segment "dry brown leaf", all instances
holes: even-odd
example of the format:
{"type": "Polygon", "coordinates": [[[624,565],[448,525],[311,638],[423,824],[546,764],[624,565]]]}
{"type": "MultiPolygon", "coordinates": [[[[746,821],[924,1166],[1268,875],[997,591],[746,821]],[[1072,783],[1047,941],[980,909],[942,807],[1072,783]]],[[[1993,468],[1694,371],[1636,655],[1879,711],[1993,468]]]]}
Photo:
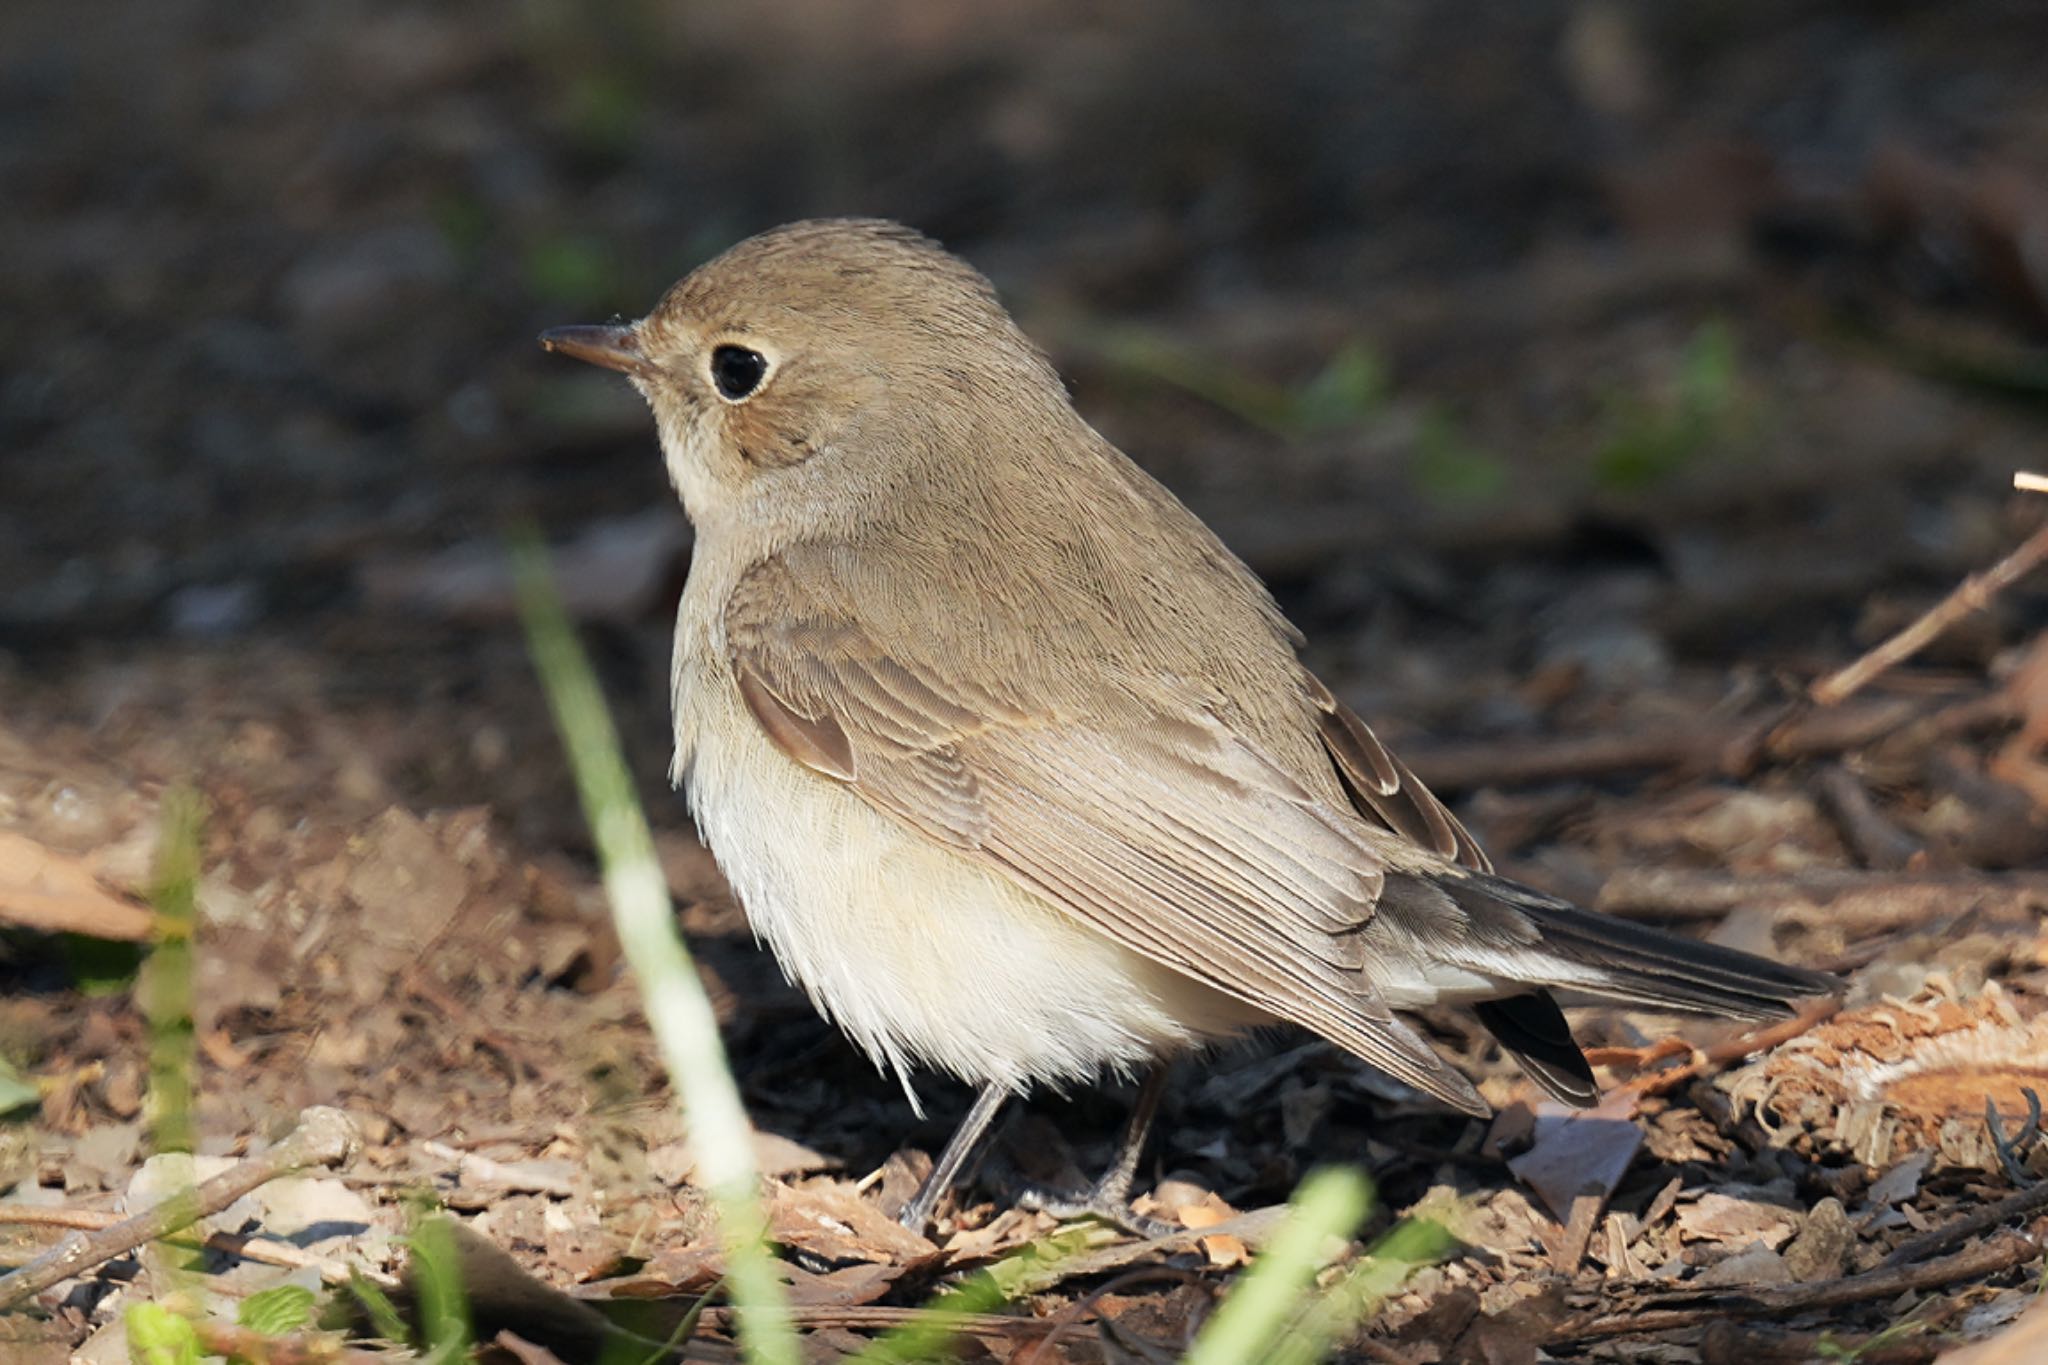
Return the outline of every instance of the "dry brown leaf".
{"type": "Polygon", "coordinates": [[[1991,1339],[1944,1353],[1938,1358],[1937,1365],[2033,1365],[2048,1358],[2048,1300],[2043,1300],[2031,1308],[2005,1330],[1991,1339]]]}
{"type": "Polygon", "coordinates": [[[155,918],[148,910],[115,897],[104,890],[82,862],[16,833],[0,831],[0,920],[44,932],[69,932],[102,939],[143,942],[151,936],[155,918]]]}
{"type": "Polygon", "coordinates": [[[1575,1198],[1583,1191],[1597,1189],[1603,1204],[1626,1172],[1642,1142],[1642,1131],[1633,1118],[1639,1097],[1627,1087],[1608,1092],[1598,1107],[1587,1110],[1569,1110],[1548,1100],[1536,1109],[1535,1139],[1529,1149],[1508,1162],[1511,1171],[1538,1194],[1558,1219],[1569,1218],[1575,1198]]]}

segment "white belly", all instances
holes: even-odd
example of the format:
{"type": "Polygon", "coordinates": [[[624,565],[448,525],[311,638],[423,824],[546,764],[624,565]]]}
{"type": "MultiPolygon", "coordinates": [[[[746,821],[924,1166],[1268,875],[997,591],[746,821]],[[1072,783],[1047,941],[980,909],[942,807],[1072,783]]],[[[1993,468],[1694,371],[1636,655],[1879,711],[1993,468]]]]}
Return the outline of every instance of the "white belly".
{"type": "Polygon", "coordinates": [[[729,880],[758,937],[769,943],[786,972],[879,1065],[902,1075],[928,1064],[975,1083],[997,1082],[1020,1092],[1034,1082],[1083,1082],[1103,1068],[1129,1072],[1154,1059],[1267,1021],[1262,1013],[1114,944],[990,868],[910,831],[837,782],[806,770],[774,748],[744,709],[727,678],[696,678],[678,689],[685,716],[677,766],[700,832],[729,880]]]}

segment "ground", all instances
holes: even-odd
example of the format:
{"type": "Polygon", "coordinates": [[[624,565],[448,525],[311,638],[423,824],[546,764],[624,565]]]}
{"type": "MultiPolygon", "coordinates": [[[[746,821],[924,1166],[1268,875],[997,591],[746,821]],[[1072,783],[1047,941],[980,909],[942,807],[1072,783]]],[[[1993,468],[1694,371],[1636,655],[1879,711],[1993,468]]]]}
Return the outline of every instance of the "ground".
{"type": "MultiPolygon", "coordinates": [[[[745,232],[810,213],[881,212],[932,231],[989,272],[1098,426],[1213,523],[1308,633],[1308,659],[1457,808],[1508,873],[1561,895],[1848,975],[1844,1011],[1749,1041],[1732,1025],[1586,1011],[1579,1023],[1617,1094],[1591,1124],[1562,1129],[1456,1014],[1429,1023],[1503,1113],[1492,1126],[1442,1113],[1301,1036],[1269,1038],[1183,1068],[1146,1170],[1159,1214],[1204,1230],[1156,1247],[1106,1240],[973,1339],[997,1358],[1098,1360],[1173,1353],[1307,1169],[1350,1160],[1374,1175],[1382,1212],[1453,1211],[1463,1251],[1414,1277],[1349,1349],[1366,1359],[1806,1360],[1886,1334],[1860,1360],[1918,1360],[2007,1327],[2039,1284],[2042,1144],[1998,1155],[2048,1078],[2044,591],[2021,577],[1853,695],[1823,706],[1809,689],[2028,539],[2043,518],[2012,472],[2048,468],[2048,97],[2036,70],[2048,27],[2024,5],[1739,4],[1667,13],[1617,3],[1080,6],[655,7],[123,4],[82,25],[71,6],[24,0],[0,15],[0,251],[0,443],[0,1054],[37,1094],[0,1133],[5,1204],[111,1215],[145,1157],[150,1035],[132,953],[50,933],[57,921],[121,938],[150,882],[167,792],[196,790],[205,808],[195,965],[199,1151],[247,1158],[322,1104],[348,1113],[364,1145],[349,1169],[233,1212],[314,1248],[314,1264],[394,1269],[407,1191],[429,1190],[526,1273],[483,1304],[570,1359],[577,1329],[548,1330],[540,1283],[604,1305],[696,1295],[717,1270],[678,1118],[610,931],[573,788],[512,611],[499,538],[537,522],[605,685],[753,1120],[811,1351],[827,1359],[1049,1224],[1009,1210],[1017,1186],[1099,1166],[1127,1094],[1035,1098],[926,1245],[886,1219],[967,1099],[943,1077],[919,1082],[926,1118],[815,1015],[753,942],[667,782],[667,634],[689,547],[638,402],[621,383],[539,354],[542,327],[642,312],[681,271],[745,232]]],[[[154,1270],[123,1257],[41,1295],[19,1349],[104,1359],[154,1270]]],[[[7,1216],[0,1262],[19,1262],[62,1234],[7,1216]]],[[[232,1297],[287,1271],[223,1260],[217,1286],[232,1297]]]]}

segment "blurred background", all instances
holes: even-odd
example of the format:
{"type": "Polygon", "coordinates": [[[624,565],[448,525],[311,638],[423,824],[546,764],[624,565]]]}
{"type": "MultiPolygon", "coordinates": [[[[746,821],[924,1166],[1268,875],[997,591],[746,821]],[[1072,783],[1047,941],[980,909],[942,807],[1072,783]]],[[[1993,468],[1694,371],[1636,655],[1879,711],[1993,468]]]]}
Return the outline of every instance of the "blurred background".
{"type": "MultiPolygon", "coordinates": [[[[352,1093],[398,1137],[445,1131],[450,1104],[539,1116],[634,1102],[654,1083],[629,1004],[584,1017],[609,980],[581,820],[514,619],[499,537],[536,519],[595,654],[763,1122],[872,1167],[911,1120],[752,950],[666,781],[668,631],[689,548],[642,405],[623,382],[540,353],[543,327],[641,314],[677,276],[744,235],[804,215],[885,214],[930,232],[988,272],[1102,430],[1211,521],[1309,633],[1311,663],[1445,792],[1517,874],[1587,898],[1628,865],[1786,872],[1859,863],[1808,769],[1654,759],[1577,771],[1542,746],[1578,737],[1710,739],[1773,720],[1799,692],[2009,549],[2040,520],[2009,476],[2048,465],[2048,15],[2026,0],[1746,0],[1680,7],[1601,0],[1196,0],[812,3],[330,0],[317,6],[9,0],[0,31],[0,816],[115,885],[142,885],[164,784],[193,783],[211,802],[208,882],[211,1132],[231,1134],[310,1097],[352,1093]],[[450,1019],[482,1018],[526,1061],[495,1071],[450,1019]],[[469,1061],[476,1076],[407,1097],[405,1075],[454,1076],[469,1061]],[[339,1011],[365,1020],[354,1043],[320,1028],[339,1011]]],[[[1959,867],[2023,866],[2043,854],[2031,799],[1989,773],[1989,740],[1870,778],[1902,837],[1959,867]],[[1987,801],[2011,817],[1984,844],[1987,801]]],[[[133,1020],[73,993],[77,960],[19,937],[6,941],[7,1037],[32,1067],[113,1055],[133,1020]]],[[[1893,690],[1914,705],[1979,696],[2015,672],[2048,600],[2024,583],[1946,635],[1893,690]]],[[[43,1107],[51,1133],[133,1116],[131,1093],[83,1080],[43,1107]]],[[[1209,1158],[1243,1192],[1285,1193],[1297,1149],[1209,1158]]]]}
{"type": "Polygon", "coordinates": [[[1384,724],[1470,733],[1523,720],[1490,667],[1582,669],[1597,688],[1662,682],[1686,663],[1808,666],[2009,538],[2008,472],[2040,462],[2048,305],[2048,21],[2034,4],[1299,3],[735,4],[342,4],[258,10],[197,0],[113,8],[82,25],[69,5],[19,0],[0,19],[0,160],[7,187],[0,329],[0,640],[14,689],[102,724],[130,706],[155,730],[231,708],[346,707],[433,742],[434,752],[374,765],[392,795],[524,812],[525,780],[490,763],[531,720],[502,691],[531,692],[488,559],[501,529],[526,515],[585,554],[580,609],[616,628],[617,682],[649,777],[662,765],[662,626],[688,554],[641,406],[622,383],[543,357],[532,338],[545,325],[639,315],[677,275],[741,236],[803,215],[886,214],[931,232],[984,268],[1069,378],[1084,413],[1205,516],[1282,593],[1326,667],[1384,724]]]}

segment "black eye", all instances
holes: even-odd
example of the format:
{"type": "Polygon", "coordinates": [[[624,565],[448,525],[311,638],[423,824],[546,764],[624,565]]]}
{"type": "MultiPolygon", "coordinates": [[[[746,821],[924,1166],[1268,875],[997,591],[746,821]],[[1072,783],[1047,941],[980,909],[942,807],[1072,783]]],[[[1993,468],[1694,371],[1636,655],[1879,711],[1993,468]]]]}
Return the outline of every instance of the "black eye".
{"type": "Polygon", "coordinates": [[[713,381],[720,395],[731,402],[744,399],[755,391],[767,372],[768,361],[760,352],[736,345],[719,345],[712,353],[710,369],[713,381]]]}

